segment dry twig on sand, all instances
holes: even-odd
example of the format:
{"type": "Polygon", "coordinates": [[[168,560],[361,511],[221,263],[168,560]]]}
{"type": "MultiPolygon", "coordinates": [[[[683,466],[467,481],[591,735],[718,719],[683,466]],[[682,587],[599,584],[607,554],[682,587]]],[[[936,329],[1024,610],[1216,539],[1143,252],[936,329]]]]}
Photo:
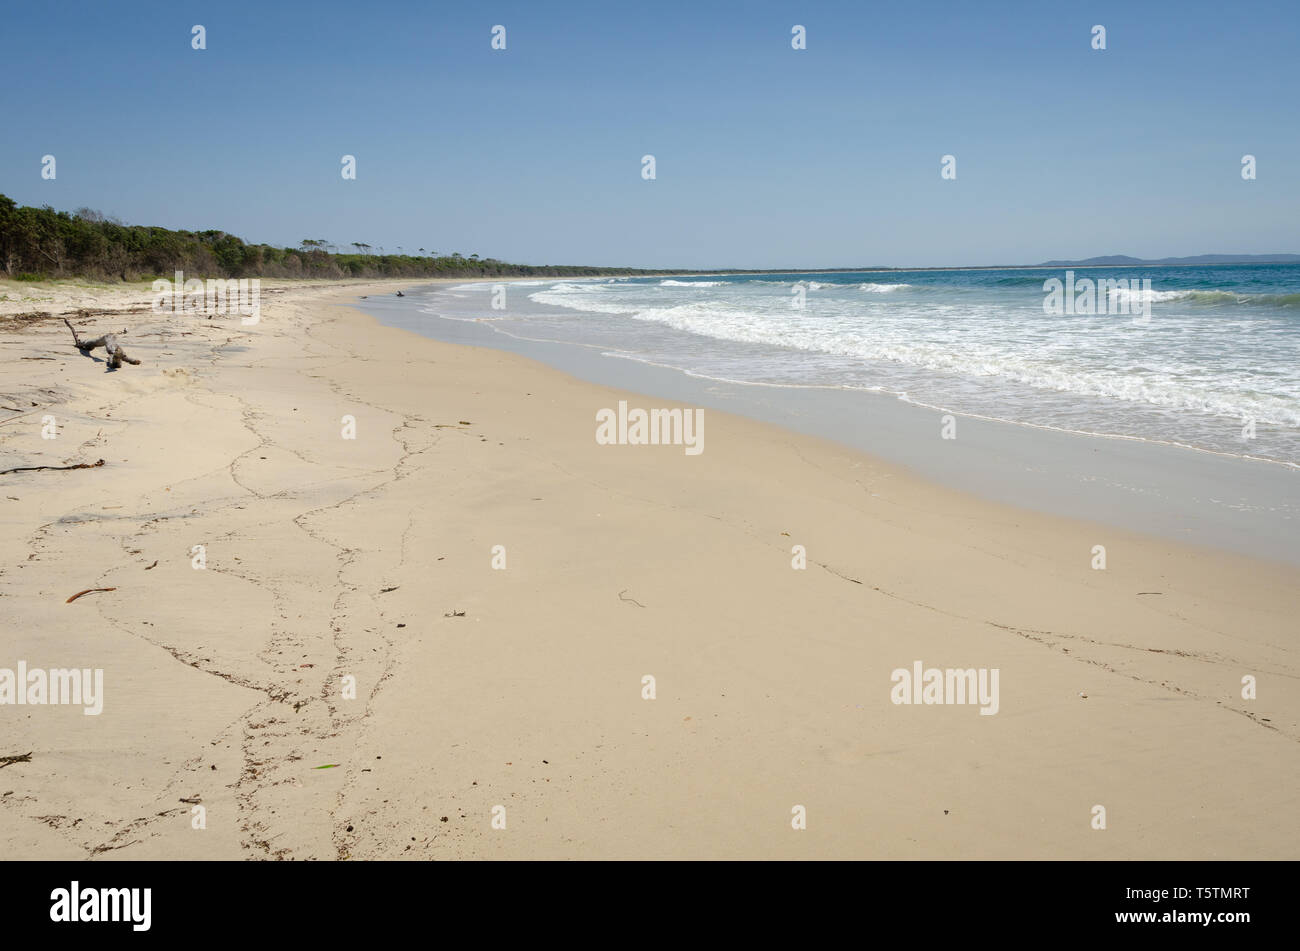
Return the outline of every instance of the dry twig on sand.
{"type": "Polygon", "coordinates": [[[94,468],[104,466],[105,460],[101,458],[94,463],[86,463],[64,466],[46,466],[18,467],[0,471],[0,475],[4,475],[18,472],[29,471],[52,470],[68,470],[94,468]]]}
{"type": "Polygon", "coordinates": [[[71,603],[84,595],[95,592],[109,592],[117,590],[116,587],[105,587],[101,588],[96,588],[86,589],[75,594],[67,599],[65,603],[71,603]]]}

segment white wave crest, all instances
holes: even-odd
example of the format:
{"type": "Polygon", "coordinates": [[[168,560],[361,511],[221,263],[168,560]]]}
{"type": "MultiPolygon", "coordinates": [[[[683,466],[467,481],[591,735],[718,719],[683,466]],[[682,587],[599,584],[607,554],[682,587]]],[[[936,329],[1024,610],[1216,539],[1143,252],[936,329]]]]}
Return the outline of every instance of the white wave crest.
{"type": "Polygon", "coordinates": [[[1125,303],[1132,304],[1163,302],[1189,299],[1195,296],[1195,292],[1174,290],[1168,291],[1160,291],[1149,289],[1108,288],[1108,297],[1111,302],[1119,304],[1125,303]]]}

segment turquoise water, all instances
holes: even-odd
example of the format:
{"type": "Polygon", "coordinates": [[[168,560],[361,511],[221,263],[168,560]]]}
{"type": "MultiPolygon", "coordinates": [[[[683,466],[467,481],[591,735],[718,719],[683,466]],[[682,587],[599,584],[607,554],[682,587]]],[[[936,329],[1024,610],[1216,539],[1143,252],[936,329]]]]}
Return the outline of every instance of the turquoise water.
{"type": "Polygon", "coordinates": [[[1044,281],[1067,281],[1066,269],[969,270],[809,273],[525,282],[506,285],[506,308],[491,308],[491,285],[470,284],[437,291],[422,301],[425,311],[455,318],[484,320],[508,335],[592,345],[615,357],[674,367],[696,375],[759,385],[858,387],[948,411],[1081,432],[1132,437],[1300,465],[1300,264],[1073,269],[1074,281],[1135,281],[1134,285],[1099,293],[1094,313],[1046,313],[1044,281]],[[1116,312],[1121,305],[1149,304],[1149,314],[1116,312]]]}

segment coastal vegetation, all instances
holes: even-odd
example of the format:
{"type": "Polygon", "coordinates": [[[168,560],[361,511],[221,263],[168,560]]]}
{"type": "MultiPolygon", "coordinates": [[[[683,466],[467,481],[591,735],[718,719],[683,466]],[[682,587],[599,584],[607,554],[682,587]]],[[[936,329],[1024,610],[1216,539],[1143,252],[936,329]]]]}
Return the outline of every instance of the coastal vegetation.
{"type": "Polygon", "coordinates": [[[568,277],[669,273],[639,269],[554,265],[520,265],[475,255],[397,248],[395,253],[357,241],[341,247],[323,239],[303,239],[297,248],[248,243],[237,236],[220,230],[190,231],[126,224],[85,207],[73,212],[17,205],[15,201],[0,193],[0,273],[9,279],[32,280],[66,277],[129,281],[169,277],[177,270],[194,277],[230,278],[253,277],[282,278],[478,277],[513,276],[568,277]]]}

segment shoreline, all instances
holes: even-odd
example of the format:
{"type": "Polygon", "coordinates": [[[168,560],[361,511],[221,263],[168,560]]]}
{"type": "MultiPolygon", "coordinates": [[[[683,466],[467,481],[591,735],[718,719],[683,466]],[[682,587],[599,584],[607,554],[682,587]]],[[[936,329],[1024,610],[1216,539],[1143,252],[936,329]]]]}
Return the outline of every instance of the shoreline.
{"type": "MultiPolygon", "coordinates": [[[[601,355],[614,359],[623,359],[706,381],[739,387],[769,388],[775,390],[815,390],[861,394],[873,399],[882,396],[922,409],[952,414],[959,417],[1074,436],[1131,442],[1179,449],[1211,456],[1274,465],[1285,469],[1300,470],[1300,463],[1243,453],[1236,453],[1180,442],[1126,434],[1074,429],[976,413],[912,399],[902,392],[841,384],[797,383],[777,383],[738,379],[701,373],[667,363],[657,363],[599,345],[573,341],[548,340],[543,338],[526,338],[492,326],[487,319],[471,319],[438,315],[441,320],[488,324],[497,333],[527,343],[553,344],[607,351],[601,355]]],[[[482,283],[506,282],[501,279],[482,279],[482,283]]],[[[509,279],[534,281],[529,278],[509,279]]],[[[585,277],[572,281],[591,280],[585,277]]]]}
{"type": "MultiPolygon", "coordinates": [[[[979,499],[833,441],[708,407],[705,453],[689,458],[677,447],[597,446],[594,412],[623,398],[645,405],[635,386],[598,386],[515,353],[439,342],[388,327],[358,308],[359,284],[278,292],[266,302],[260,326],[149,314],[125,341],[144,364],[109,374],[74,351],[60,322],[1,335],[0,391],[60,417],[60,438],[42,441],[36,426],[0,425],[0,449],[23,465],[107,459],[102,469],[7,476],[0,597],[15,636],[0,664],[104,669],[104,713],[0,706],[13,752],[35,752],[0,776],[0,846],[17,858],[1295,858],[1300,838],[1284,820],[1300,761],[1294,630],[1296,568],[979,499]],[[973,705],[896,706],[889,673],[917,664],[1000,670],[999,712],[984,717],[973,705]],[[1101,538],[1111,559],[1105,571],[1091,569],[1088,551],[1101,538]],[[207,807],[207,830],[191,829],[189,798],[207,807]],[[792,805],[807,806],[808,829],[790,829],[792,805]],[[1258,699],[1240,697],[1242,675],[1259,678],[1258,699]],[[1105,832],[1089,827],[1095,804],[1110,811],[1105,832]],[[206,544],[206,569],[192,569],[193,544],[206,544]],[[357,439],[339,438],[342,417],[355,417],[357,439]],[[794,544],[806,547],[807,569],[792,569],[794,544]],[[116,589],[64,603],[87,586],[116,589]],[[345,676],[356,677],[357,699],[342,696],[345,676]],[[643,699],[645,675],[655,677],[657,698],[643,699]]],[[[421,279],[366,286],[387,292],[429,284],[421,279]]]]}
{"type": "Polygon", "coordinates": [[[383,298],[357,303],[385,324],[438,340],[520,354],[592,383],[624,387],[642,394],[736,413],[808,435],[828,439],[946,487],[1034,511],[1122,527],[1134,527],[1152,536],[1300,566],[1300,469],[1292,463],[1131,436],[1078,431],[968,413],[902,398],[893,393],[851,387],[760,383],[726,380],[640,359],[600,345],[524,337],[496,327],[493,321],[426,315],[416,309],[437,304],[437,297],[422,298],[416,291],[399,302],[383,298]],[[962,421],[955,440],[940,440],[940,422],[946,413],[962,421]]]}

